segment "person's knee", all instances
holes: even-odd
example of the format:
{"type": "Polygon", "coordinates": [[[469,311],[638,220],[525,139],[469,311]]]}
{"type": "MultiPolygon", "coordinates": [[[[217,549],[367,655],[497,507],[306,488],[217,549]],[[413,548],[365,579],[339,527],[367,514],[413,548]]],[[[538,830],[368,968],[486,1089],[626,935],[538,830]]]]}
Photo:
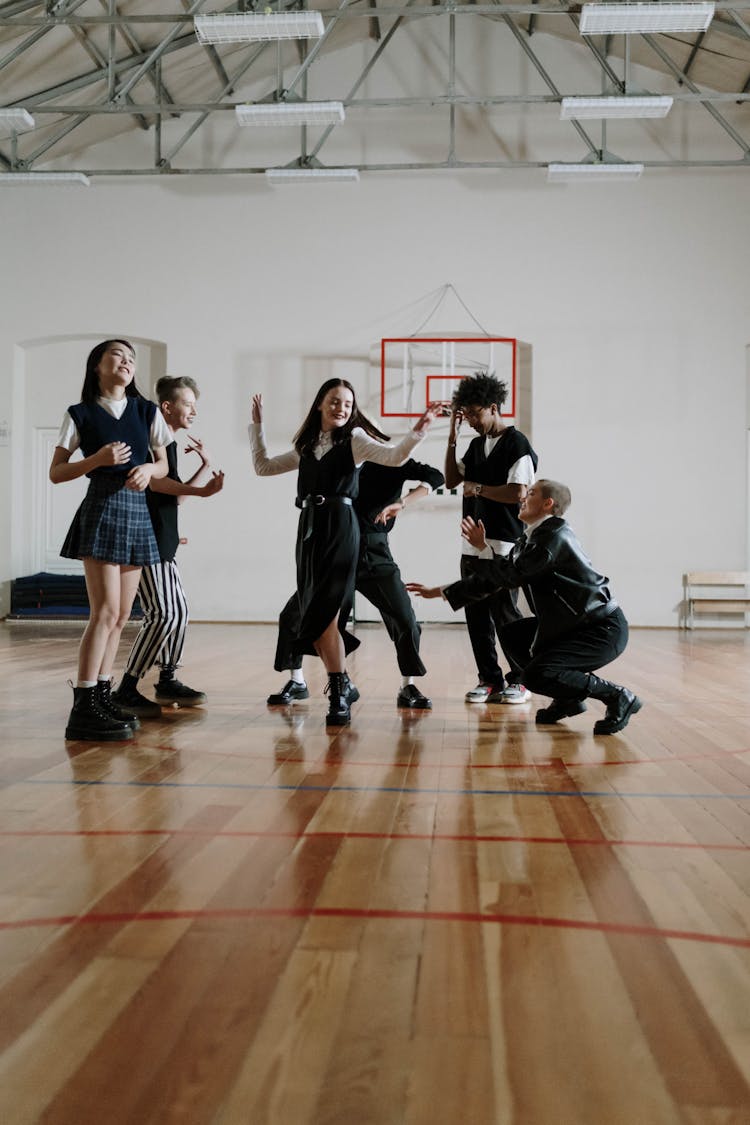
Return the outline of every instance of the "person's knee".
{"type": "Polygon", "coordinates": [[[97,607],[92,607],[90,616],[90,620],[93,626],[110,632],[117,627],[119,619],[118,607],[111,603],[105,603],[97,607]]]}

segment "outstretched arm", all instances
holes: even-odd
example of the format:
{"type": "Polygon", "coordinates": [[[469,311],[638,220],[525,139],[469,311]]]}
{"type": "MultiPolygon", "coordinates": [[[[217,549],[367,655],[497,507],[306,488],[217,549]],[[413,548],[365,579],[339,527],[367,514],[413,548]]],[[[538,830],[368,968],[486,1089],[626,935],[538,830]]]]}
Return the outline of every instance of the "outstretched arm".
{"type": "Polygon", "coordinates": [[[260,476],[275,475],[295,470],[299,465],[299,455],[295,450],[273,457],[269,456],[266,448],[263,427],[263,407],[261,394],[256,394],[252,396],[251,407],[251,422],[248,429],[255,473],[260,476]]]}

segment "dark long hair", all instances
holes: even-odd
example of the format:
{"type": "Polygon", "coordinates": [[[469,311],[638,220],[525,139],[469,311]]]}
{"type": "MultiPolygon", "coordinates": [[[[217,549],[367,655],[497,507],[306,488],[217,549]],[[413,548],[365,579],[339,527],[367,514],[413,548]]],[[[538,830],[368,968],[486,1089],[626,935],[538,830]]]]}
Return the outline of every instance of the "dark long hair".
{"type": "MultiPolygon", "coordinates": [[[[126,346],[135,357],[135,350],[132,344],[124,339],[111,339],[100,342],[92,349],[87,358],[85,376],[80,400],[85,403],[94,403],[101,393],[97,368],[103,356],[111,345],[118,344],[126,346]]],[[[144,397],[138,389],[134,377],[125,389],[126,396],[138,398],[144,397]]]]}
{"type": "Polygon", "coordinates": [[[329,391],[340,386],[349,390],[353,398],[351,415],[345,425],[332,431],[332,439],[335,444],[348,439],[355,427],[360,427],[375,440],[388,441],[389,437],[379,430],[358,408],[354,388],[346,379],[331,378],[321,386],[307,415],[293,439],[294,447],[300,455],[311,448],[317,440],[321,431],[321,423],[320,406],[329,391]]]}

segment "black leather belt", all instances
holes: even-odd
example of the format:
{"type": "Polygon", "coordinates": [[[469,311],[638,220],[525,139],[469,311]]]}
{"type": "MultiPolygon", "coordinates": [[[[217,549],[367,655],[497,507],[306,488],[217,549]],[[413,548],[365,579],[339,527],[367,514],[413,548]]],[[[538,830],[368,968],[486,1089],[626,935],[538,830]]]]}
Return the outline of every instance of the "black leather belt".
{"type": "Polygon", "coordinates": [[[303,540],[308,540],[312,535],[315,509],[326,505],[337,504],[352,507],[352,498],[345,496],[339,496],[309,495],[302,500],[301,506],[303,510],[301,518],[302,534],[303,540]]]}
{"type": "Polygon", "coordinates": [[[302,500],[301,506],[304,509],[311,507],[317,507],[333,503],[340,503],[348,506],[352,506],[352,498],[345,496],[335,496],[309,495],[302,500]]]}

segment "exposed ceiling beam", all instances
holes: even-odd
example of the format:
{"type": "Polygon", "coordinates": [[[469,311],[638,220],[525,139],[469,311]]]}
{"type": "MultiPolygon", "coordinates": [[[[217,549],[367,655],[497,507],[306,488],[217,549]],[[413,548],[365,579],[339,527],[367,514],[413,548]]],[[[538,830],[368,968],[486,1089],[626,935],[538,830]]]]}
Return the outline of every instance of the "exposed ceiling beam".
{"type": "MultiPolygon", "coordinates": [[[[683,82],[694,93],[699,92],[697,87],[677,65],[651,34],[644,34],[643,38],[676,77],[683,82]]],[[[717,122],[742,150],[746,158],[750,155],[750,150],[747,142],[719,112],[711,102],[702,102],[706,109],[717,122]]]]}

